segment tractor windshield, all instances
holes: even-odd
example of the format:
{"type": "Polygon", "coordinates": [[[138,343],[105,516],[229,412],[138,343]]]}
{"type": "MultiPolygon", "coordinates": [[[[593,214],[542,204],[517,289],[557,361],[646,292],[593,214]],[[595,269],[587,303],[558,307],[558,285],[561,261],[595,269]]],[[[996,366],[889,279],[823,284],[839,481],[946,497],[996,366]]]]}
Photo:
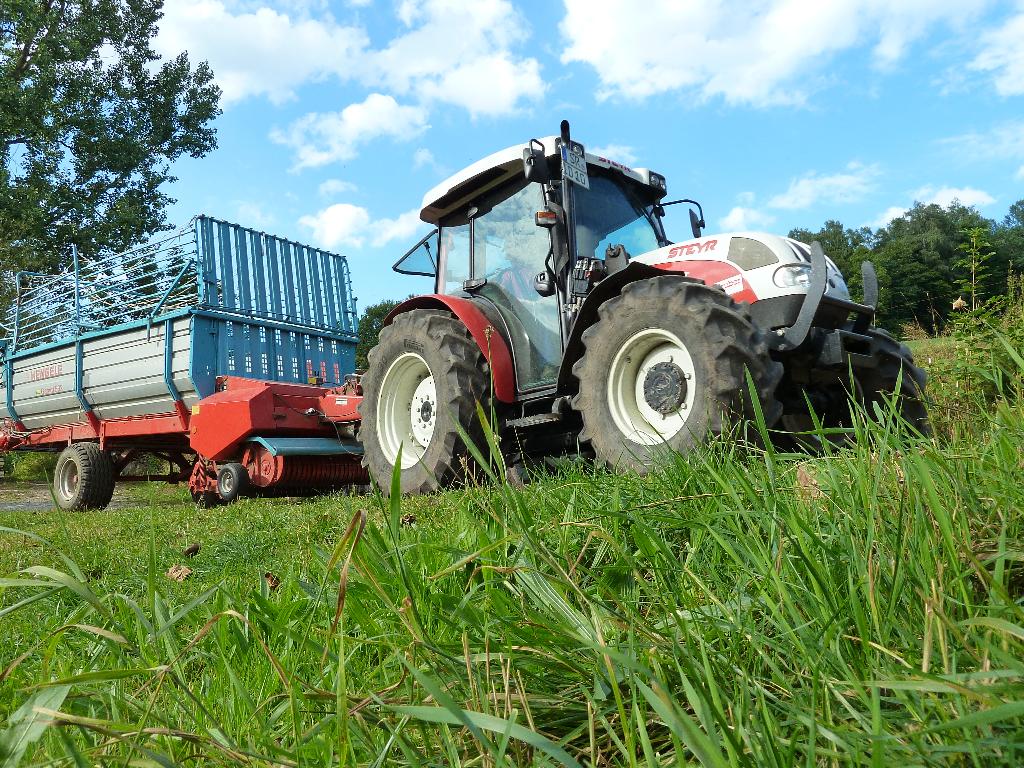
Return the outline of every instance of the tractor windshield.
{"type": "Polygon", "coordinates": [[[575,202],[574,207],[577,254],[579,258],[604,258],[606,249],[610,245],[622,244],[632,257],[659,248],[659,239],[651,211],[651,202],[643,199],[637,187],[627,181],[610,176],[591,174],[589,189],[578,187],[574,188],[575,202]]]}

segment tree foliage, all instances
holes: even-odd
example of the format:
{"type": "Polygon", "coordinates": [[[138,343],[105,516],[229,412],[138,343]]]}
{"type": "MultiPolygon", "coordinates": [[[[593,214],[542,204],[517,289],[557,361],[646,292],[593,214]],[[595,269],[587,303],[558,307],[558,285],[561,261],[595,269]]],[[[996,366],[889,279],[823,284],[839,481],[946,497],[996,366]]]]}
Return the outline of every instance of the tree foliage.
{"type": "Polygon", "coordinates": [[[932,333],[941,331],[945,326],[955,300],[968,290],[965,300],[973,301],[972,297],[991,297],[1005,293],[1010,276],[1024,271],[1024,199],[1011,205],[1009,213],[1001,223],[987,219],[975,209],[955,202],[948,206],[918,204],[882,229],[847,229],[838,221],[828,220],[820,230],[794,229],[789,236],[807,242],[818,240],[844,273],[855,298],[861,295],[860,263],[870,259],[875,265],[880,284],[879,323],[897,333],[906,325],[917,325],[932,333]],[[964,253],[971,247],[972,238],[984,246],[984,259],[972,268],[964,253]]]}
{"type": "Polygon", "coordinates": [[[365,370],[368,366],[368,353],[377,343],[380,331],[383,327],[385,317],[401,302],[393,300],[384,300],[366,308],[360,318],[357,331],[358,339],[356,353],[356,369],[365,370]]]}
{"type": "Polygon", "coordinates": [[[207,63],[191,64],[186,53],[162,61],[150,46],[162,14],[163,0],[1,0],[0,5],[0,264],[8,279],[15,270],[51,271],[61,266],[72,243],[87,255],[105,249],[121,250],[166,227],[165,208],[172,200],[159,188],[174,179],[169,170],[172,162],[182,155],[201,157],[217,146],[212,121],[219,113],[219,92],[207,63]]]}

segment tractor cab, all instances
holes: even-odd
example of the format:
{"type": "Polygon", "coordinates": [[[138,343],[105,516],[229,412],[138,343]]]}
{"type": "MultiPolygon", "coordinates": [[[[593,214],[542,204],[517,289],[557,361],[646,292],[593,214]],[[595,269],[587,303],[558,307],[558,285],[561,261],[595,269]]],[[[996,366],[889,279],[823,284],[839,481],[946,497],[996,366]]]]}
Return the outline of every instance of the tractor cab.
{"type": "Polygon", "coordinates": [[[437,227],[393,266],[400,273],[434,276],[436,294],[474,299],[510,344],[519,394],[543,394],[556,386],[568,341],[582,301],[599,279],[624,268],[631,255],[644,254],[669,244],[662,227],[659,202],[667,192],[664,177],[644,169],[635,170],[612,160],[586,153],[580,144],[569,139],[567,129],[561,135],[532,140],[524,151],[522,143],[490,155],[439,184],[424,196],[420,218],[437,227]]]}

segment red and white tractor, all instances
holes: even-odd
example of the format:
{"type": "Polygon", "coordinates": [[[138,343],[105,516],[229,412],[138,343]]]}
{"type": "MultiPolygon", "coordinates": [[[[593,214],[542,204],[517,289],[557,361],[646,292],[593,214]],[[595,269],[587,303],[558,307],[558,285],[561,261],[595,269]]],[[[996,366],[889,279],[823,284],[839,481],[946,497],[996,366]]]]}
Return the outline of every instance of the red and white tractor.
{"type": "Polygon", "coordinates": [[[903,416],[920,431],[928,430],[923,398],[925,375],[902,344],[872,324],[878,291],[873,267],[863,264],[864,297],[852,301],[842,274],[818,245],[754,231],[705,235],[702,208],[693,200],[666,201],[665,176],[586,153],[563,121],[559,135],[498,151],[453,176],[425,195],[420,218],[437,227],[394,265],[395,272],[435,277],[435,293],[408,299],[388,316],[362,381],[361,426],[365,468],[386,491],[400,456],[402,492],[423,493],[461,481],[474,463],[459,430],[483,444],[477,402],[496,416],[501,448],[508,466],[582,449],[607,466],[645,471],[666,451],[685,453],[754,411],[748,374],[767,425],[802,432],[813,428],[812,412],[827,427],[842,427],[850,421],[850,397],[869,405],[896,393],[903,416]],[[674,244],[663,227],[666,206],[689,203],[692,239],[674,244]]]}

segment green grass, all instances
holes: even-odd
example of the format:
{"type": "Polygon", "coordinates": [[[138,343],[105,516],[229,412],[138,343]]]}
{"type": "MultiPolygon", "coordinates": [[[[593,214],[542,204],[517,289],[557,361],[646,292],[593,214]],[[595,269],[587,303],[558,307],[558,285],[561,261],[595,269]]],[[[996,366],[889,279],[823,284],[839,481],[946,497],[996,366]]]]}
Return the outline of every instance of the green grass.
{"type": "Polygon", "coordinates": [[[379,496],[287,501],[255,500],[207,511],[192,508],[181,490],[141,485],[128,508],[80,514],[8,513],[0,547],[0,667],[0,716],[8,720],[0,752],[21,735],[25,764],[177,764],[504,766],[551,765],[1018,765],[1024,758],[1023,570],[1024,414],[1006,403],[965,413],[966,426],[927,441],[905,434],[891,418],[859,424],[856,445],[815,459],[716,446],[644,478],[609,475],[575,464],[522,490],[500,484],[391,503],[379,496]],[[163,576],[177,562],[195,569],[183,584],[163,576]],[[197,540],[203,549],[190,561],[180,551],[197,540]],[[281,580],[274,591],[263,577],[268,570],[281,580]]]}

